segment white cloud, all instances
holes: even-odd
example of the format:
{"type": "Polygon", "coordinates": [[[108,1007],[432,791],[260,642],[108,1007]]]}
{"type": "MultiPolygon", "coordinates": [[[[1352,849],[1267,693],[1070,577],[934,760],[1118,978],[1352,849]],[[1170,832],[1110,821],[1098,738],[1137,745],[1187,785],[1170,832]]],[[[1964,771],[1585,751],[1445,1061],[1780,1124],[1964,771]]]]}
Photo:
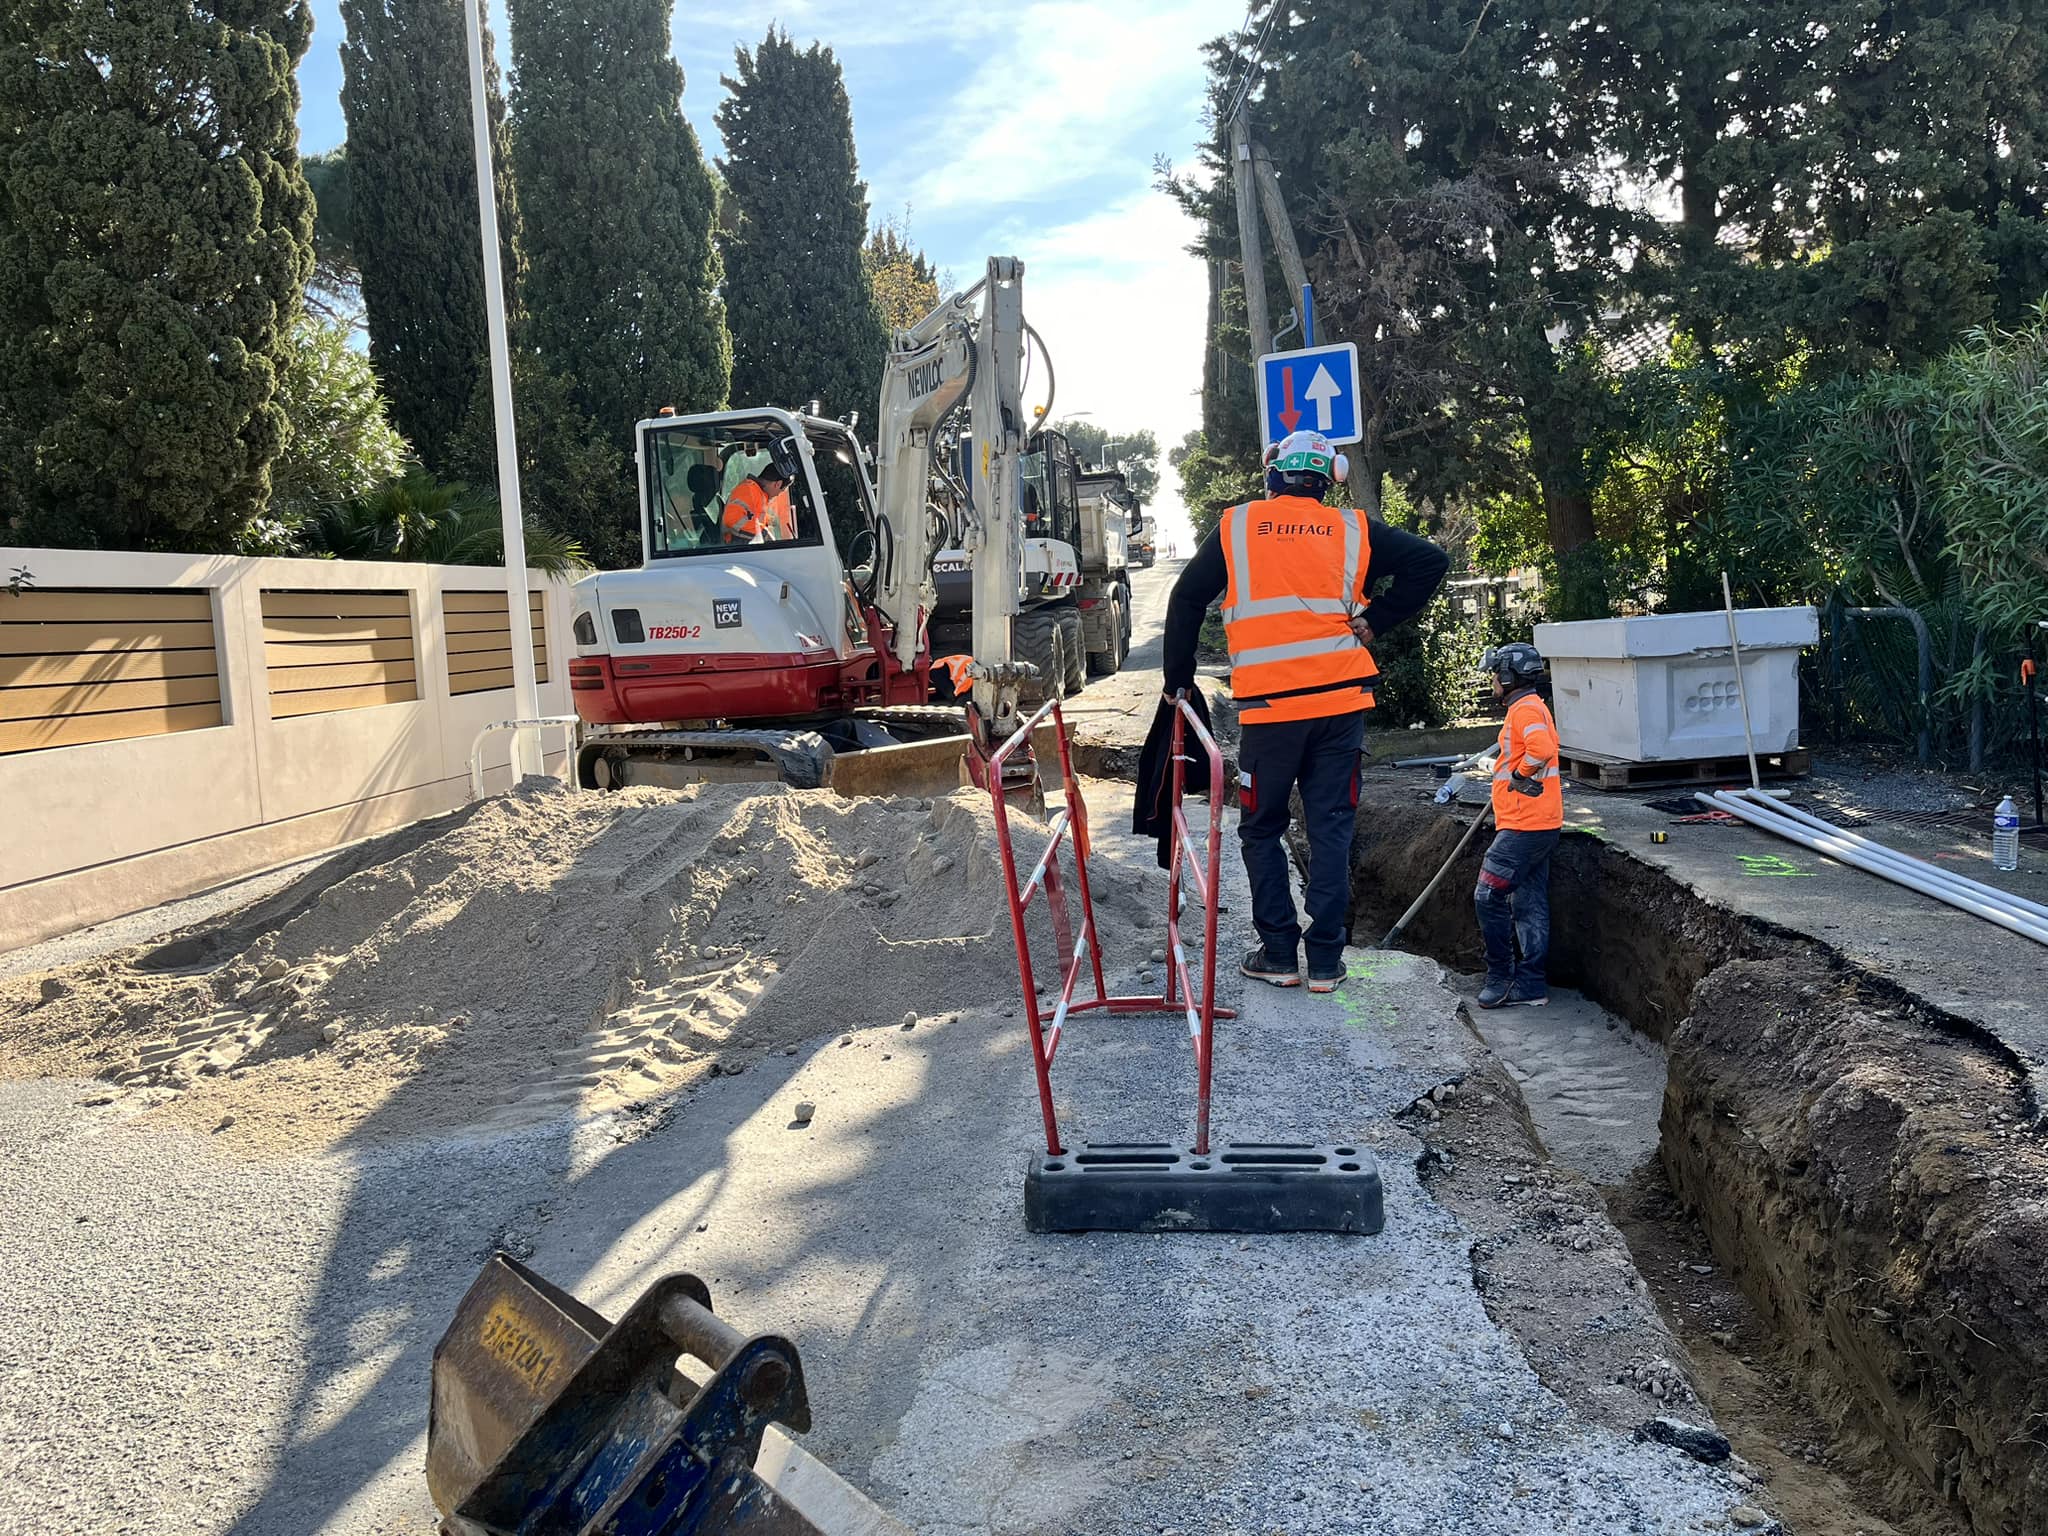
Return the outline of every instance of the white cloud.
{"type": "Polygon", "coordinates": [[[914,156],[887,168],[889,183],[908,186],[911,205],[925,211],[1029,202],[1130,167],[1147,177],[1154,148],[1148,140],[1169,122],[1177,138],[1195,136],[1205,75],[1201,43],[1234,25],[1242,15],[1242,0],[1125,0],[1113,6],[1073,0],[1036,0],[1011,15],[1003,37],[987,41],[989,55],[940,113],[935,126],[953,131],[954,138],[921,145],[914,156]]]}
{"type": "MultiPolygon", "coordinates": [[[[1147,191],[1087,217],[1016,242],[1015,251],[1025,262],[1025,311],[1052,353],[1056,374],[1055,416],[1086,410],[1092,420],[1111,430],[1152,430],[1161,445],[1161,483],[1154,507],[1164,535],[1174,533],[1183,552],[1191,550],[1191,533],[1165,453],[1199,424],[1207,287],[1203,264],[1186,250],[1199,230],[1165,195],[1147,191]]],[[[1043,376],[1034,376],[1030,402],[1043,401],[1043,376]]]]}
{"type": "Polygon", "coordinates": [[[841,53],[860,48],[887,46],[909,48],[955,43],[994,32],[1000,20],[974,7],[930,4],[879,4],[874,0],[743,0],[721,5],[678,5],[673,29],[680,52],[707,36],[730,36],[750,47],[775,23],[802,46],[815,39],[841,53]]]}

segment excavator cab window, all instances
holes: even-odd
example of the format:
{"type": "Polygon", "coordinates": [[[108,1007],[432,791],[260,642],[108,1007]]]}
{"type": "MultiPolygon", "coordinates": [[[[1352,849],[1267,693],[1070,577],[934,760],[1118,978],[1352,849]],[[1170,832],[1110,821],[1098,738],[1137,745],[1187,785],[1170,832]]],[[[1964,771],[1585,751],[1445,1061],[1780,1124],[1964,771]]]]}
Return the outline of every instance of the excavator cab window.
{"type": "Polygon", "coordinates": [[[862,534],[872,534],[874,517],[866,477],[857,459],[855,446],[850,435],[842,437],[812,428],[813,464],[824,496],[826,516],[838,551],[850,566],[854,561],[854,550],[862,534]]]}
{"type": "Polygon", "coordinates": [[[795,445],[787,441],[787,430],[772,422],[732,421],[651,429],[644,460],[649,478],[648,556],[657,559],[733,550],[737,547],[798,547],[822,543],[821,524],[795,445]],[[756,478],[776,466],[794,476],[771,492],[774,481],[756,478]]]}
{"type": "Polygon", "coordinates": [[[1057,431],[1045,430],[1035,434],[1023,462],[1022,502],[1025,515],[1027,537],[1056,539],[1080,547],[1079,466],[1067,437],[1057,431]]]}

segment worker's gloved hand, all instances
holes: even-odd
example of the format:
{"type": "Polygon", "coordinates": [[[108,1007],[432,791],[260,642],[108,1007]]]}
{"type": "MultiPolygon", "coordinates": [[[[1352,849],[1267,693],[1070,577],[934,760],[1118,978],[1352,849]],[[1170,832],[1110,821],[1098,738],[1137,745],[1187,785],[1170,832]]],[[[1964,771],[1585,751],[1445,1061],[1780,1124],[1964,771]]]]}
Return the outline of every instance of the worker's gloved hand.
{"type": "Polygon", "coordinates": [[[1514,793],[1533,798],[1540,798],[1543,792],[1543,781],[1539,778],[1511,772],[1510,777],[1510,786],[1514,793]]]}

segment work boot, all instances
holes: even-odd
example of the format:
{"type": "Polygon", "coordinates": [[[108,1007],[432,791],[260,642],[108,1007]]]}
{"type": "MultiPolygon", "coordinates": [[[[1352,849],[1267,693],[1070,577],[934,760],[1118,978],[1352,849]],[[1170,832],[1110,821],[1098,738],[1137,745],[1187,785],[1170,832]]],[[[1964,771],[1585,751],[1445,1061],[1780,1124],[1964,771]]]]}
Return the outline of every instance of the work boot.
{"type": "Polygon", "coordinates": [[[1480,1008],[1490,1010],[1504,1006],[1507,1002],[1512,989],[1511,979],[1496,979],[1489,976],[1481,987],[1476,1000],[1480,1008]]]}
{"type": "Polygon", "coordinates": [[[1292,960],[1284,964],[1272,958],[1261,943],[1246,953],[1240,967],[1242,975],[1279,987],[1291,988],[1301,985],[1301,979],[1297,965],[1292,960]]]}
{"type": "Polygon", "coordinates": [[[1348,977],[1348,970],[1342,960],[1323,963],[1311,962],[1308,968],[1308,990],[1313,994],[1327,994],[1335,992],[1348,977]]]}

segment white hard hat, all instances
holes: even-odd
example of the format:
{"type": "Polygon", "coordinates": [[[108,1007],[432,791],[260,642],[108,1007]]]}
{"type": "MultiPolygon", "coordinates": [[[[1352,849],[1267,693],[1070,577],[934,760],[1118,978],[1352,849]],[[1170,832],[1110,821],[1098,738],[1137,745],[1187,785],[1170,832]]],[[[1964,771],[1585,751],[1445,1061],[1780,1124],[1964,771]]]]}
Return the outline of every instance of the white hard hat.
{"type": "Polygon", "coordinates": [[[1296,431],[1267,449],[1265,463],[1267,469],[1285,475],[1302,473],[1320,475],[1327,479],[1343,483],[1348,477],[1348,459],[1319,431],[1296,431]]]}

